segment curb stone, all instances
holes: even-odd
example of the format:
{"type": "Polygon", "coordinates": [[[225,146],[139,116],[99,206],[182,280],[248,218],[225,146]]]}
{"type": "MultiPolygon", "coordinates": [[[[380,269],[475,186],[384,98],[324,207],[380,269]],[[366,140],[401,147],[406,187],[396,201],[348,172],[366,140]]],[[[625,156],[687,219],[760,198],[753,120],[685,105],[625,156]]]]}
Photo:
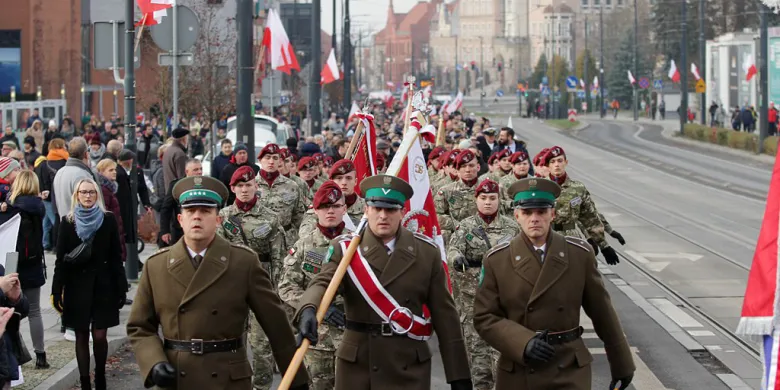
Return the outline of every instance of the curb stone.
{"type": "MultiPolygon", "coordinates": [[[[70,390],[79,380],[79,376],[77,360],[74,358],[68,363],[54,374],[35,387],[34,390],[70,390]]],[[[108,355],[109,357],[117,353],[118,350],[130,340],[125,336],[109,340],[108,345],[108,355]]],[[[90,372],[94,369],[95,364],[94,355],[90,354],[90,372]]],[[[75,343],[68,342],[75,349],[75,343]]]]}

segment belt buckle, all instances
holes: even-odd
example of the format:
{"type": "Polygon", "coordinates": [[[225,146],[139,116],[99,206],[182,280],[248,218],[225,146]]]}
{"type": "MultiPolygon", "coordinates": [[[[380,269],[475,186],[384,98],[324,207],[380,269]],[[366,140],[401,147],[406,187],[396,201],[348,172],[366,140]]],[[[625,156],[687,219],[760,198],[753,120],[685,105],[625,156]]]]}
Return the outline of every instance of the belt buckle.
{"type": "MultiPolygon", "coordinates": [[[[541,340],[549,344],[550,335],[548,331],[541,340]]],[[[545,331],[536,331],[536,333],[537,335],[545,333],[545,331]]]]}
{"type": "Polygon", "coordinates": [[[384,322],[382,323],[381,324],[381,336],[386,337],[394,336],[393,335],[394,333],[393,328],[390,322],[384,322]]]}
{"type": "Polygon", "coordinates": [[[190,347],[191,351],[190,352],[195,355],[203,355],[204,353],[204,343],[203,339],[191,339],[190,341],[191,345],[190,347]]]}
{"type": "Polygon", "coordinates": [[[399,306],[393,309],[388,317],[388,321],[382,323],[382,335],[385,336],[385,324],[389,329],[389,334],[386,336],[392,336],[393,334],[404,335],[408,334],[411,330],[414,325],[414,318],[413,313],[409,308],[399,306]],[[410,323],[407,328],[396,329],[393,325],[393,317],[397,312],[404,313],[409,317],[410,323]]]}

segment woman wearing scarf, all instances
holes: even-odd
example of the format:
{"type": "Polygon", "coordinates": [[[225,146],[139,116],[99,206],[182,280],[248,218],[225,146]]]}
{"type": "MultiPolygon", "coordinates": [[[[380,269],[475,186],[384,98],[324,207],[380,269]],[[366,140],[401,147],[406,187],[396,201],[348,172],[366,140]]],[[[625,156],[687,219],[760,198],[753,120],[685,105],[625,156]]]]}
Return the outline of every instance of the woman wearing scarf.
{"type": "Polygon", "coordinates": [[[91,179],[82,179],[77,184],[73,193],[71,211],[61,220],[52,289],[52,303],[54,308],[61,313],[64,326],[76,330],[76,354],[82,389],[91,389],[90,378],[90,328],[93,341],[93,351],[95,358],[95,390],[106,390],[105,368],[107,356],[107,328],[119,325],[119,310],[126,302],[127,282],[121,258],[121,246],[117,220],[114,214],[105,210],[100,187],[91,179]],[[84,242],[91,242],[90,256],[82,263],[74,264],[67,261],[66,256],[84,242]]]}
{"type": "Polygon", "coordinates": [[[90,167],[96,167],[98,163],[106,156],[106,147],[101,141],[99,135],[94,135],[88,139],[90,145],[89,150],[89,157],[90,167]]]}
{"type": "Polygon", "coordinates": [[[495,351],[485,343],[475,331],[473,323],[473,303],[478,285],[483,257],[491,248],[510,240],[520,233],[518,223],[512,218],[499,214],[500,202],[498,183],[487,178],[476,186],[474,192],[477,213],[460,221],[450,239],[447,249],[447,258],[450,262],[449,269],[453,286],[453,295],[461,318],[466,345],[470,353],[472,378],[475,389],[493,389],[494,379],[492,370],[495,351]]]}
{"type": "MultiPolygon", "coordinates": [[[[117,163],[110,159],[103,159],[97,164],[96,169],[98,173],[98,178],[104,203],[105,209],[113,213],[118,223],[120,237],[124,237],[124,234],[120,209],[120,205],[116,196],[118,188],[118,184],[116,180],[117,176],[117,163]]],[[[121,245],[122,249],[122,260],[126,260],[126,252],[125,245],[121,245]]]]}

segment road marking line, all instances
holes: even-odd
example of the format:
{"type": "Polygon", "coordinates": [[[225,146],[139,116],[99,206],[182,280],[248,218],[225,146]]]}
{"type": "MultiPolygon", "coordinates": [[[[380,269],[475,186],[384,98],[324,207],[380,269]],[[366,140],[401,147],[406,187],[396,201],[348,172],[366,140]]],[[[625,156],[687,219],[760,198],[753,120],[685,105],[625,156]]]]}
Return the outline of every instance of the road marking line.
{"type": "Polygon", "coordinates": [[[707,330],[691,330],[693,331],[688,331],[689,334],[695,337],[701,337],[714,336],[716,335],[712,332],[707,330]]]}
{"type": "Polygon", "coordinates": [[[732,390],[749,390],[752,388],[746,384],[741,378],[734,374],[716,374],[718,378],[732,390]]]}
{"type": "Polygon", "coordinates": [[[651,298],[647,300],[651,303],[663,313],[681,327],[684,328],[703,327],[703,325],[681,309],[665,298],[651,298]]]}

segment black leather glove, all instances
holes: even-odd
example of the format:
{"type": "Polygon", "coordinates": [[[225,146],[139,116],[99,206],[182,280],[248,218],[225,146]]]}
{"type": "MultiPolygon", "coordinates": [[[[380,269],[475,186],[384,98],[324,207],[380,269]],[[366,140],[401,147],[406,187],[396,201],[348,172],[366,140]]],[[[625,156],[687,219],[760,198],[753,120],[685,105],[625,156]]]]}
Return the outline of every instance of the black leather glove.
{"type": "Polygon", "coordinates": [[[609,265],[615,265],[619,263],[619,259],[616,252],[615,251],[612,247],[605,247],[602,251],[604,258],[609,265]]]}
{"type": "Polygon", "coordinates": [[[456,271],[460,272],[464,272],[466,270],[467,266],[467,262],[464,256],[459,256],[454,259],[453,264],[454,267],[456,271]]]}
{"type": "Polygon", "coordinates": [[[587,241],[592,247],[594,251],[594,255],[597,256],[599,253],[599,247],[593,239],[587,239],[587,241]]]}
{"type": "Polygon", "coordinates": [[[625,245],[626,242],[623,236],[617,231],[613,230],[610,234],[613,238],[617,239],[618,241],[621,245],[625,245]]]}
{"type": "Polygon", "coordinates": [[[346,321],[345,314],[340,310],[335,307],[336,306],[331,305],[328,309],[324,318],[324,321],[330,325],[332,325],[342,329],[346,326],[346,321]]]}
{"type": "Polygon", "coordinates": [[[305,384],[294,387],[291,387],[290,390],[309,390],[309,386],[308,384],[305,384]]]}
{"type": "Polygon", "coordinates": [[[473,384],[471,379],[460,379],[454,381],[450,383],[451,387],[451,390],[472,390],[473,388],[473,384]]]}
{"type": "Polygon", "coordinates": [[[153,384],[159,387],[164,388],[175,387],[176,383],[176,369],[168,362],[159,362],[153,366],[151,373],[151,380],[153,384]]]}
{"type": "Polygon", "coordinates": [[[628,375],[628,376],[621,378],[614,378],[611,380],[609,390],[614,390],[616,389],[621,390],[626,390],[632,381],[633,377],[633,375],[628,375]],[[620,382],[620,387],[618,388],[616,387],[618,382],[620,382]]]}
{"type": "Polygon", "coordinates": [[[299,348],[304,338],[309,340],[311,346],[315,346],[318,341],[318,331],[317,333],[318,323],[316,317],[316,310],[312,307],[308,307],[303,309],[299,317],[299,323],[298,327],[299,331],[296,342],[296,346],[299,348]]]}
{"type": "Polygon", "coordinates": [[[553,358],[555,354],[554,348],[546,341],[547,331],[536,334],[527,344],[524,351],[524,356],[526,359],[530,359],[542,362],[546,362],[553,358]]]}
{"type": "Polygon", "coordinates": [[[60,293],[55,293],[51,295],[52,305],[55,309],[57,311],[61,314],[63,313],[63,309],[62,294],[60,293]]]}

